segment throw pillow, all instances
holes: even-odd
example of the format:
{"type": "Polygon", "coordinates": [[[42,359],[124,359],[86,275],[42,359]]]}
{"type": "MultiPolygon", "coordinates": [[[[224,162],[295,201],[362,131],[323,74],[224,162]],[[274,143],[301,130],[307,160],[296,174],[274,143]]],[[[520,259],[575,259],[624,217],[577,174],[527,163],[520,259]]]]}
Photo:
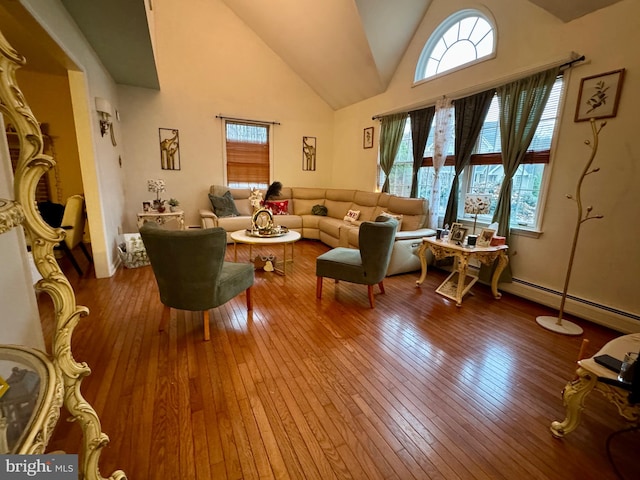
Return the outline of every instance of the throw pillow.
{"type": "Polygon", "coordinates": [[[274,215],[289,215],[288,208],[288,199],[283,201],[264,201],[264,207],[270,209],[274,215]]]}
{"type": "Polygon", "coordinates": [[[311,211],[313,215],[321,216],[325,216],[327,215],[328,211],[327,207],[323,205],[318,204],[313,206],[311,211]]]}
{"type": "Polygon", "coordinates": [[[360,211],[352,210],[348,210],[347,214],[344,218],[344,221],[352,223],[358,220],[360,213],[360,211]]]}
{"type": "Polygon", "coordinates": [[[397,227],[397,231],[401,231],[401,227],[403,218],[403,214],[396,214],[388,212],[382,212],[381,211],[380,216],[390,217],[396,219],[398,223],[397,227]]]}
{"type": "Polygon", "coordinates": [[[214,212],[218,217],[228,217],[239,216],[239,213],[237,209],[232,195],[230,191],[227,191],[222,197],[216,196],[209,194],[209,198],[214,212]]]}

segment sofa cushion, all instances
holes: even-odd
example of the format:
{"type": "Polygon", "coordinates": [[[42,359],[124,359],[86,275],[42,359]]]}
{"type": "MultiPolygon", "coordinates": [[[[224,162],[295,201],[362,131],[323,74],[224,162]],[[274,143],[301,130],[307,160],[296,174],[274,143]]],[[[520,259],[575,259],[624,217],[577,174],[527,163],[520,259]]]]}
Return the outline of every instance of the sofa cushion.
{"type": "Polygon", "coordinates": [[[402,228],[401,228],[403,220],[403,215],[401,214],[395,214],[384,211],[380,213],[380,216],[384,216],[388,217],[395,218],[398,223],[397,231],[401,231],[402,228]]]}
{"type": "Polygon", "coordinates": [[[293,198],[293,213],[296,215],[312,215],[312,210],[313,206],[318,205],[324,205],[324,199],[303,199],[293,198]]]}
{"type": "Polygon", "coordinates": [[[352,205],[352,201],[338,201],[334,200],[326,199],[324,204],[327,208],[327,213],[329,217],[331,217],[342,220],[352,205]]]}
{"type": "Polygon", "coordinates": [[[426,225],[428,218],[428,203],[426,199],[412,198],[407,198],[394,196],[390,196],[388,204],[388,212],[396,214],[403,214],[403,221],[402,230],[416,230],[422,228],[426,225]]]}
{"type": "Polygon", "coordinates": [[[310,199],[323,200],[325,199],[326,189],[320,188],[296,187],[292,187],[292,198],[299,199],[310,199]]]}
{"type": "Polygon", "coordinates": [[[234,199],[230,191],[226,191],[222,196],[216,196],[210,193],[209,196],[210,201],[215,214],[219,217],[229,217],[238,216],[239,214],[235,204],[234,199]]]}
{"type": "Polygon", "coordinates": [[[356,190],[353,200],[353,203],[358,205],[370,207],[374,207],[378,205],[378,201],[381,194],[378,192],[368,192],[356,190]]]}

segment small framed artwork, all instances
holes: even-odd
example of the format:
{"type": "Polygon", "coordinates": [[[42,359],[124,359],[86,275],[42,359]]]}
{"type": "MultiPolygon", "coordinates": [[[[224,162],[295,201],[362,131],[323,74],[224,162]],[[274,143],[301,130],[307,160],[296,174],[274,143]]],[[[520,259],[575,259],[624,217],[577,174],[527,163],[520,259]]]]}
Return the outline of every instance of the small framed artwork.
{"type": "Polygon", "coordinates": [[[624,77],[625,69],[620,69],[605,73],[583,78],[581,81],[575,115],[574,122],[586,121],[592,118],[597,119],[615,117],[617,113],[621,90],[624,77]]]}
{"type": "Polygon", "coordinates": [[[160,151],[161,155],[161,168],[164,170],[181,170],[180,162],[179,139],[179,133],[177,129],[159,128],[160,151]]]}
{"type": "Polygon", "coordinates": [[[455,234],[456,238],[458,234],[457,233],[458,230],[463,227],[463,224],[461,223],[453,223],[450,228],[448,240],[451,241],[455,234]]]}
{"type": "Polygon", "coordinates": [[[363,148],[366,149],[373,148],[374,138],[374,127],[369,127],[364,129],[363,138],[363,148]]]}
{"type": "Polygon", "coordinates": [[[468,229],[467,227],[461,226],[456,229],[454,233],[453,229],[451,234],[450,241],[451,242],[461,246],[467,233],[468,229]]]}
{"type": "Polygon", "coordinates": [[[316,171],[316,137],[303,136],[303,155],[302,162],[303,160],[302,171],[316,171]]]}
{"type": "Polygon", "coordinates": [[[143,202],[143,211],[145,212],[149,212],[151,209],[151,203],[147,201],[148,202],[143,202]]]}
{"type": "Polygon", "coordinates": [[[489,247],[492,239],[496,232],[495,230],[486,228],[483,228],[480,234],[477,239],[477,246],[480,247],[489,247]]]}

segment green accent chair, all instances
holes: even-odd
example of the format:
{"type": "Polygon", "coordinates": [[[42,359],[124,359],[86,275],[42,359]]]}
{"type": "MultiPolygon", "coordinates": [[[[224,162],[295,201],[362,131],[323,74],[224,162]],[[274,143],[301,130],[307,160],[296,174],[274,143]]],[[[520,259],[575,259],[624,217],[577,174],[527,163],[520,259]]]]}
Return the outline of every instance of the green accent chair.
{"type": "Polygon", "coordinates": [[[316,274],[317,278],[316,295],[318,299],[322,299],[323,278],[334,278],[336,283],[340,280],[368,286],[368,297],[371,308],[375,308],[373,286],[378,283],[381,293],[385,294],[383,282],[390,260],[398,223],[393,217],[379,216],[375,222],[362,222],[359,228],[359,249],[340,247],[335,248],[317,257],[316,262],[316,274]]]}
{"type": "Polygon", "coordinates": [[[210,340],[209,310],[224,304],[242,292],[246,292],[247,310],[252,310],[251,289],[254,282],[254,270],[253,265],[246,263],[225,262],[227,241],[225,229],[220,228],[181,230],[168,230],[160,227],[154,222],[146,222],[139,230],[159,288],[161,302],[168,307],[183,310],[204,312],[204,341],[210,340]]]}

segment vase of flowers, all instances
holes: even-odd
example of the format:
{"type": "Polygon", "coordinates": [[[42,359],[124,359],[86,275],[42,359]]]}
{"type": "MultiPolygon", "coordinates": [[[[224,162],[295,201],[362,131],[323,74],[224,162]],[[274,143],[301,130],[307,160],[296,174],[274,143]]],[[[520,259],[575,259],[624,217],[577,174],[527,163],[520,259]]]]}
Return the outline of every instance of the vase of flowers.
{"type": "Polygon", "coordinates": [[[156,198],[153,202],[154,209],[158,211],[159,213],[163,213],[165,210],[164,200],[160,199],[160,193],[165,191],[166,187],[165,181],[161,179],[153,179],[147,181],[148,191],[156,193],[156,198]]]}

